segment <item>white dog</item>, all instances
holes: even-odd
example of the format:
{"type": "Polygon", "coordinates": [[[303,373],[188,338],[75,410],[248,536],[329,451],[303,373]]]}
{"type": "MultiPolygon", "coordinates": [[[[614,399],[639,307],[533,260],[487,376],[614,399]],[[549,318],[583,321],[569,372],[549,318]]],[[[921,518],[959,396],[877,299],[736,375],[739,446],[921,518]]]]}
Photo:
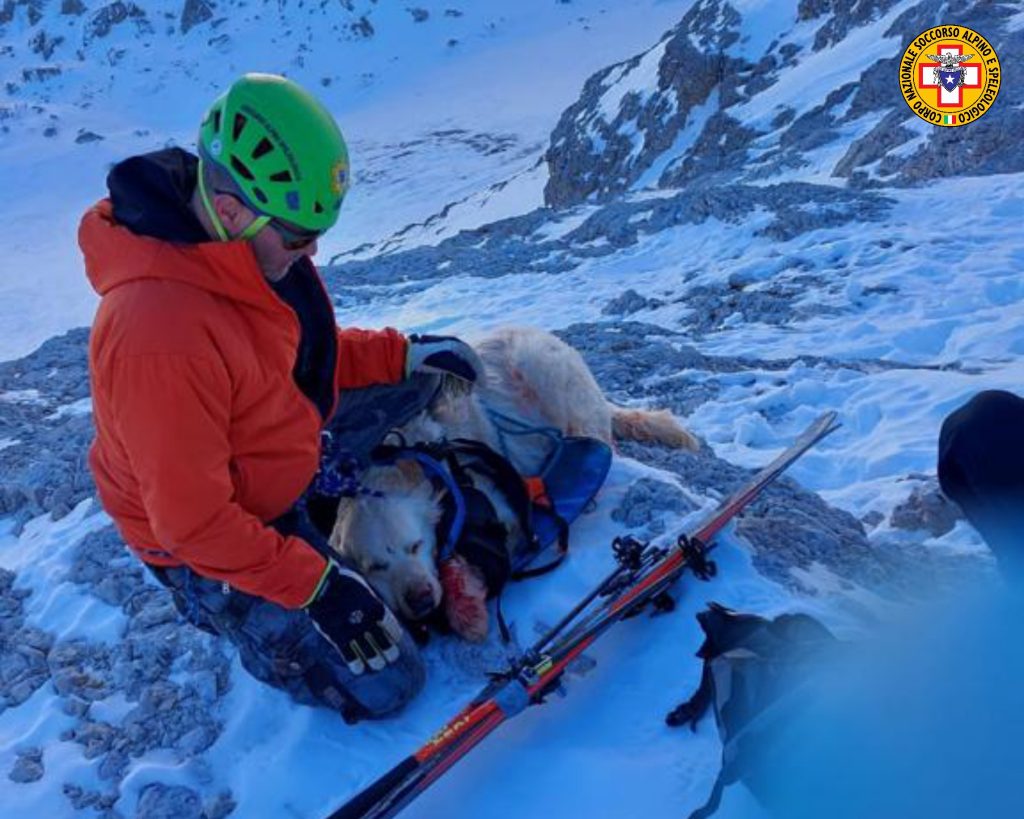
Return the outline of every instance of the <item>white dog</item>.
{"type": "MultiPolygon", "coordinates": [[[[613,437],[654,442],[671,447],[697,448],[697,443],[668,412],[621,408],[607,401],[579,353],[554,335],[537,329],[506,328],[474,345],[485,366],[485,377],[473,392],[447,390],[427,411],[399,430],[407,443],[470,438],[501,452],[503,443],[488,411],[520,418],[531,425],[553,427],[568,435],[593,437],[613,445],[613,437]]],[[[395,466],[372,466],[361,478],[364,487],[379,494],[342,499],[330,544],[359,570],[390,608],[410,620],[423,619],[444,602],[449,622],[457,633],[471,640],[484,640],[488,629],[485,586],[481,575],[458,557],[438,567],[435,528],[441,516],[440,497],[415,461],[401,461],[395,466]]],[[[544,455],[538,435],[504,436],[505,452],[519,475],[536,475],[544,455]]],[[[518,518],[495,485],[477,475],[473,482],[491,501],[506,532],[508,554],[515,554],[515,544],[524,538],[518,518]]]]}

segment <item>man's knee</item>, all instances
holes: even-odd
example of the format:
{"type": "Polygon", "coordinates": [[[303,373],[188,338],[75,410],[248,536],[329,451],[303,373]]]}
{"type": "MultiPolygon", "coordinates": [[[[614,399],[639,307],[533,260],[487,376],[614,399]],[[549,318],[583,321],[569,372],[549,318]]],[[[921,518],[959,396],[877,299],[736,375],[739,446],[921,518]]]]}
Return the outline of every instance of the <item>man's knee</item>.
{"type": "Polygon", "coordinates": [[[286,691],[297,701],[307,704],[324,706],[340,712],[347,721],[388,716],[400,710],[423,688],[425,671],[417,646],[406,632],[399,641],[399,657],[383,669],[354,674],[335,648],[316,628],[304,612],[287,610],[266,601],[259,601],[248,613],[245,624],[232,637],[239,649],[243,664],[249,672],[266,683],[286,691]]]}

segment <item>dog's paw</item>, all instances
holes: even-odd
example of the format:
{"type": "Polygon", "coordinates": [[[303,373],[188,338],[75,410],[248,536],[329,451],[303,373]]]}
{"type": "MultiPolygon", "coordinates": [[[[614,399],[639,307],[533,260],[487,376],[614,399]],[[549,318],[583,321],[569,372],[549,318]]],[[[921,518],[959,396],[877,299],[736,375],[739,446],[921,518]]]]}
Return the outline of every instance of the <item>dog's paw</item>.
{"type": "Polygon", "coordinates": [[[486,602],[487,594],[486,584],[481,572],[460,556],[456,555],[440,564],[439,574],[444,596],[444,607],[448,623],[458,635],[473,642],[483,642],[487,637],[489,626],[489,615],[486,602]]]}

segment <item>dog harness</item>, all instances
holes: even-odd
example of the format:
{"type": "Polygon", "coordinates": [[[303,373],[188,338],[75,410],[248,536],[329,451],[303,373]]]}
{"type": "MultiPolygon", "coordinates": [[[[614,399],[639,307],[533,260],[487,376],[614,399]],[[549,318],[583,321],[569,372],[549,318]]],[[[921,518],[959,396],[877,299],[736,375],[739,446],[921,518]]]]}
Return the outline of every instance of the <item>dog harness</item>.
{"type": "MultiPolygon", "coordinates": [[[[540,545],[533,530],[530,495],[523,480],[507,459],[480,442],[466,439],[455,439],[450,441],[395,446],[383,445],[374,450],[374,461],[379,464],[391,464],[401,460],[413,460],[421,466],[439,494],[442,513],[436,528],[436,539],[439,546],[438,559],[441,563],[457,553],[482,572],[490,597],[498,594],[509,579],[519,579],[518,564],[531,561],[540,552],[540,545]],[[493,484],[516,516],[523,536],[523,543],[507,548],[509,533],[487,493],[477,488],[474,477],[485,478],[493,484]]],[[[562,521],[560,528],[564,534],[559,539],[559,555],[545,571],[560,563],[568,547],[568,524],[562,521]]]]}
{"type": "Polygon", "coordinates": [[[508,580],[519,580],[544,574],[560,564],[569,550],[568,527],[592,499],[605,479],[611,460],[611,448],[597,439],[561,435],[555,430],[552,447],[538,476],[522,477],[504,455],[498,453],[482,442],[465,439],[408,445],[380,445],[374,452],[374,462],[387,465],[407,458],[420,464],[440,495],[442,514],[435,530],[441,563],[457,553],[481,571],[491,597],[498,595],[508,580]],[[509,533],[488,496],[475,485],[483,477],[496,488],[516,517],[523,537],[508,548],[509,533]],[[553,559],[540,565],[534,565],[541,554],[552,545],[556,549],[553,559]]]}

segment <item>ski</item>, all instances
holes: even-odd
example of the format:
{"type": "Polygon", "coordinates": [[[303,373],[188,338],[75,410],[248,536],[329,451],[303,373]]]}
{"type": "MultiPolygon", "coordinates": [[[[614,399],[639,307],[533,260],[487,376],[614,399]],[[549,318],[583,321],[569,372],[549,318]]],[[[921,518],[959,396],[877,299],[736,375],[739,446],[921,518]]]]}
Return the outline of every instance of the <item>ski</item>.
{"type": "Polygon", "coordinates": [[[721,529],[803,454],[838,427],[836,412],[828,412],[819,417],[788,447],[745,484],[721,502],[705,523],[692,535],[681,535],[675,545],[660,548],[629,538],[618,538],[614,545],[617,567],[555,626],[515,660],[505,672],[493,675],[492,681],[479,694],[425,744],[331,814],[327,819],[387,819],[396,815],[500,725],[532,704],[538,704],[559,685],[565,668],[616,622],[664,599],[666,591],[687,568],[705,580],[714,575],[714,565],[706,558],[713,539],[721,529]]]}

